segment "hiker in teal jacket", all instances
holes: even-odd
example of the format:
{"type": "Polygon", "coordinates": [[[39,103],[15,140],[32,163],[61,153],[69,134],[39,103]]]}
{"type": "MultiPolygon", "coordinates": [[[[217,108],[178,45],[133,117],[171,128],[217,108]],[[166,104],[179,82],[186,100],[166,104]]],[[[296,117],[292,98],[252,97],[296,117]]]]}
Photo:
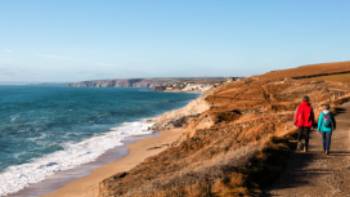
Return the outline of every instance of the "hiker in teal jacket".
{"type": "Polygon", "coordinates": [[[327,104],[326,103],[323,107],[323,109],[319,116],[318,123],[318,131],[322,134],[323,148],[324,153],[328,155],[330,150],[331,140],[332,133],[336,128],[336,122],[334,116],[330,111],[330,106],[327,104]]]}

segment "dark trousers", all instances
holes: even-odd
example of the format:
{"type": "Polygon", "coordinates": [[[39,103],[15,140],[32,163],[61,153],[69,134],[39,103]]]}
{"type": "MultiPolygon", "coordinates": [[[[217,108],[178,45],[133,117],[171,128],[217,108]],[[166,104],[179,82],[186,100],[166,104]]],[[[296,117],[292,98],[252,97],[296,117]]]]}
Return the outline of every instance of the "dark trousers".
{"type": "Polygon", "coordinates": [[[323,148],[324,151],[329,151],[330,149],[331,144],[331,140],[332,132],[322,132],[323,148]]]}
{"type": "Polygon", "coordinates": [[[305,148],[308,149],[309,143],[309,138],[311,130],[311,128],[307,127],[300,127],[299,130],[298,134],[298,138],[299,144],[304,138],[305,142],[305,148]]]}

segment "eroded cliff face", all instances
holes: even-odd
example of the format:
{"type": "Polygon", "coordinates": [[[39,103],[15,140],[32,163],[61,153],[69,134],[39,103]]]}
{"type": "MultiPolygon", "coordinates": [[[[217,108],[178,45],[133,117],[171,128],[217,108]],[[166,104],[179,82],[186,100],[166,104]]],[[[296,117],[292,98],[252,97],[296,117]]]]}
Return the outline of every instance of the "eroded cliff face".
{"type": "MultiPolygon", "coordinates": [[[[293,118],[293,113],[301,98],[305,95],[309,95],[312,99],[313,106],[317,112],[323,102],[331,103],[333,107],[340,103],[350,100],[350,84],[309,79],[296,79],[286,76],[285,71],[281,71],[281,78],[274,72],[274,78],[268,79],[264,77],[253,77],[229,83],[223,84],[204,95],[196,102],[191,103],[189,107],[159,117],[157,128],[161,130],[179,127],[185,130],[183,138],[158,155],[149,158],[128,172],[118,174],[103,181],[100,185],[99,197],[122,196],[155,196],[159,197],[174,196],[250,196],[259,193],[258,186],[254,185],[257,180],[251,177],[252,172],[259,175],[260,162],[269,157],[268,149],[288,150],[285,144],[275,143],[277,137],[282,137],[293,133],[295,129],[292,122],[293,118]],[[179,122],[173,121],[180,118],[179,122]]],[[[283,155],[278,158],[277,164],[270,163],[266,166],[274,170],[279,169],[286,159],[283,155]]],[[[269,181],[269,174],[259,178],[269,181]]],[[[324,73],[329,65],[322,67],[324,73]]],[[[349,69],[345,65],[342,69],[349,69]]]]}

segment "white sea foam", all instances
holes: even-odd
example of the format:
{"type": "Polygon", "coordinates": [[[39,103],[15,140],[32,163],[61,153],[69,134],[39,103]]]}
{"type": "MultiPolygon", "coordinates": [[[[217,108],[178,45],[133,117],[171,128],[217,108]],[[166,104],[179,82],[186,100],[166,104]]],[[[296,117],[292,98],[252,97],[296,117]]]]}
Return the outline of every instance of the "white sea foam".
{"type": "Polygon", "coordinates": [[[130,136],[149,134],[153,132],[149,129],[152,125],[152,123],[143,120],[141,121],[125,123],[118,127],[112,129],[108,132],[101,135],[95,136],[77,143],[68,143],[64,145],[64,149],[33,160],[32,162],[9,167],[0,173],[0,196],[4,196],[18,191],[30,185],[31,184],[39,182],[60,171],[72,169],[80,165],[94,161],[105,152],[117,146],[123,145],[122,141],[126,138],[130,136]]]}
{"type": "Polygon", "coordinates": [[[10,122],[12,123],[16,121],[20,116],[19,114],[15,114],[15,115],[10,116],[10,122]]]}

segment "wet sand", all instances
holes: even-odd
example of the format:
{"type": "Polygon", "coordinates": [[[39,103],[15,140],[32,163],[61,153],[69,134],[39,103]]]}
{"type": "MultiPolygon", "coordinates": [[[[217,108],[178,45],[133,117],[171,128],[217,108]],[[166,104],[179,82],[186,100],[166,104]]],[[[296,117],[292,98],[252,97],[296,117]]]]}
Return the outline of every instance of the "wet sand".
{"type": "Polygon", "coordinates": [[[94,170],[88,175],[77,179],[70,182],[66,184],[62,187],[53,192],[46,194],[42,196],[49,197],[97,197],[98,193],[98,184],[103,180],[117,173],[129,170],[149,157],[155,155],[164,150],[172,143],[179,139],[183,131],[176,129],[171,130],[163,131],[156,135],[147,136],[142,139],[127,145],[128,154],[120,158],[94,170]]]}
{"type": "Polygon", "coordinates": [[[7,197],[28,197],[41,196],[48,193],[56,190],[62,187],[67,183],[85,176],[89,175],[93,170],[113,161],[119,159],[128,154],[127,145],[115,147],[113,150],[108,151],[104,154],[99,157],[96,161],[82,165],[77,168],[60,172],[40,182],[31,185],[13,194],[8,195],[7,197]]]}

